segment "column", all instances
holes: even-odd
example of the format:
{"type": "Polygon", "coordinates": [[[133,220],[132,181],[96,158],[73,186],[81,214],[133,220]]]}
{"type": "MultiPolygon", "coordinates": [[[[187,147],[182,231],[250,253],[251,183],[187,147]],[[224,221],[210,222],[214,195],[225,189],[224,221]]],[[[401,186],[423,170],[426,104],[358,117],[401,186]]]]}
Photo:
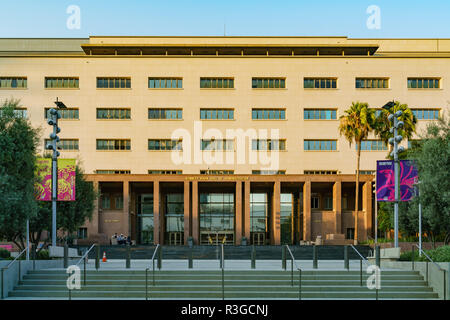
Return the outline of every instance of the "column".
{"type": "Polygon", "coordinates": [[[199,198],[198,191],[198,181],[192,181],[192,215],[191,213],[192,219],[192,235],[194,242],[194,244],[200,244],[199,241],[199,224],[198,203],[199,198]]]}
{"type": "Polygon", "coordinates": [[[160,198],[159,181],[154,181],[153,184],[153,199],[154,205],[153,203],[154,224],[154,243],[157,244],[163,244],[159,241],[161,241],[160,234],[160,198]]]}
{"type": "Polygon", "coordinates": [[[371,183],[372,182],[368,181],[363,184],[363,192],[362,207],[364,214],[364,228],[362,233],[359,238],[363,240],[367,240],[368,236],[371,234],[372,226],[372,188],[371,183]]]}
{"type": "Polygon", "coordinates": [[[341,202],[342,194],[341,196],[342,185],[341,181],[336,181],[333,186],[333,208],[335,215],[335,233],[338,234],[342,234],[342,210],[341,206],[342,200],[341,202]]]}
{"type": "Polygon", "coordinates": [[[91,237],[91,235],[96,236],[100,233],[99,230],[99,209],[100,193],[99,186],[99,182],[97,181],[93,181],[93,185],[95,192],[98,192],[99,196],[94,202],[94,206],[92,218],[92,221],[89,222],[88,218],[85,223],[88,227],[88,237],[91,237]]]}
{"type": "Polygon", "coordinates": [[[250,243],[251,239],[250,238],[251,234],[250,233],[250,194],[251,188],[250,181],[245,181],[244,184],[244,231],[244,235],[247,239],[248,243],[250,243]]]}
{"type": "Polygon", "coordinates": [[[306,180],[303,186],[303,218],[304,220],[303,225],[303,229],[304,241],[311,241],[311,187],[311,180],[306,180]]]}
{"type": "Polygon", "coordinates": [[[129,181],[123,181],[123,208],[122,229],[122,233],[126,236],[130,236],[131,232],[130,228],[130,224],[129,217],[130,219],[129,210],[129,181]]]}
{"type": "Polygon", "coordinates": [[[281,212],[280,203],[280,182],[279,180],[274,182],[273,195],[272,219],[272,244],[275,245],[280,245],[280,210],[281,212]]]}
{"type": "Polygon", "coordinates": [[[242,236],[242,182],[240,181],[236,181],[235,188],[235,197],[236,201],[235,206],[235,242],[234,240],[235,245],[239,245],[241,244],[242,236]]]}
{"type": "Polygon", "coordinates": [[[187,244],[187,242],[190,232],[190,226],[189,222],[190,218],[190,185],[189,181],[184,181],[184,244],[187,244]]]}

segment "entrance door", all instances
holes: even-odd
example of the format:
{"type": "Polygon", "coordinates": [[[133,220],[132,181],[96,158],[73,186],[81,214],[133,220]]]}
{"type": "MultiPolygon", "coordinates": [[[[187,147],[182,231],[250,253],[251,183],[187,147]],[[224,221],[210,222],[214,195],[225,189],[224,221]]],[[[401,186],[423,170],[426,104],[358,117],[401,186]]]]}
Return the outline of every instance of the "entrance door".
{"type": "Polygon", "coordinates": [[[154,226],[153,203],[153,194],[142,194],[137,197],[137,206],[136,204],[137,212],[137,242],[140,244],[154,244],[154,226]]]}

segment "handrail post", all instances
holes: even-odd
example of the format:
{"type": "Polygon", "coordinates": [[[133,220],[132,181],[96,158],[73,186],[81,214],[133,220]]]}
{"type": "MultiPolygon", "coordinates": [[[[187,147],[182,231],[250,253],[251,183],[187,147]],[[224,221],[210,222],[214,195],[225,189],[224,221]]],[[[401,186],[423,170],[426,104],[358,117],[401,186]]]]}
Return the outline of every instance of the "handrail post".
{"type": "Polygon", "coordinates": [[[444,269],[442,269],[443,273],[443,300],[446,300],[446,270],[444,269]]]}
{"type": "Polygon", "coordinates": [[[252,245],[251,258],[251,269],[255,269],[256,267],[256,254],[255,247],[256,246],[252,245]]]}
{"type": "Polygon", "coordinates": [[[362,258],[360,258],[360,285],[362,288],[363,284],[363,280],[362,265],[362,258]]]}
{"type": "Polygon", "coordinates": [[[411,257],[412,263],[412,270],[416,269],[414,267],[415,254],[414,256],[414,252],[415,253],[414,249],[415,249],[413,244],[412,249],[412,259],[411,257]]]}
{"type": "Polygon", "coordinates": [[[193,248],[190,248],[189,254],[188,257],[188,268],[191,269],[193,268],[193,248]]]}
{"type": "Polygon", "coordinates": [[[152,278],[153,286],[155,286],[155,271],[154,273],[155,267],[155,263],[153,259],[152,272],[152,278]]]}
{"type": "Polygon", "coordinates": [[[126,269],[129,269],[130,267],[130,261],[131,255],[130,246],[127,242],[126,249],[126,269]]]}
{"type": "Polygon", "coordinates": [[[283,246],[282,249],[282,269],[285,270],[286,270],[286,246],[283,246]]]}
{"type": "Polygon", "coordinates": [[[18,271],[19,269],[18,276],[18,282],[20,285],[21,279],[21,261],[19,258],[18,264],[19,262],[18,271]]]}
{"type": "Polygon", "coordinates": [[[427,260],[426,263],[426,283],[428,287],[428,281],[429,277],[428,279],[428,274],[429,270],[428,269],[429,267],[428,266],[429,262],[427,260]]]}
{"type": "Polygon", "coordinates": [[[33,267],[33,272],[35,269],[36,253],[36,247],[33,243],[32,247],[32,251],[33,267]]]}
{"type": "Polygon", "coordinates": [[[300,268],[299,271],[299,300],[301,300],[302,296],[302,288],[301,284],[302,278],[302,272],[300,268]]]}
{"type": "Polygon", "coordinates": [[[97,271],[100,267],[100,246],[98,245],[96,245],[96,252],[95,267],[97,271]]]}
{"type": "Polygon", "coordinates": [[[146,268],[145,273],[145,288],[146,296],[146,300],[148,300],[148,268],[146,268]]]}
{"type": "Polygon", "coordinates": [[[317,250],[316,245],[313,245],[313,269],[317,269],[318,267],[317,254],[317,250]]]}
{"type": "Polygon", "coordinates": [[[344,268],[348,270],[349,270],[349,262],[348,249],[348,245],[345,245],[344,248],[344,268]]]}
{"type": "Polygon", "coordinates": [[[86,262],[87,256],[83,259],[84,267],[84,286],[86,286],[86,262]]]}
{"type": "Polygon", "coordinates": [[[222,278],[222,300],[224,300],[224,246],[225,245],[221,244],[221,260],[222,264],[221,262],[222,278]]]}
{"type": "Polygon", "coordinates": [[[293,258],[291,254],[291,285],[293,288],[294,284],[294,279],[293,264],[293,258]]]}
{"type": "Polygon", "coordinates": [[[0,299],[4,299],[4,268],[2,268],[1,271],[1,292],[0,299]]]}
{"type": "Polygon", "coordinates": [[[67,268],[68,266],[68,245],[66,241],[64,244],[64,268],[67,268]]]}
{"type": "Polygon", "coordinates": [[[381,265],[380,248],[380,246],[376,245],[375,250],[375,254],[376,264],[380,269],[381,265]]]}
{"type": "Polygon", "coordinates": [[[162,264],[162,246],[159,246],[158,257],[158,261],[157,261],[158,263],[157,264],[158,270],[161,270],[162,264]]]}

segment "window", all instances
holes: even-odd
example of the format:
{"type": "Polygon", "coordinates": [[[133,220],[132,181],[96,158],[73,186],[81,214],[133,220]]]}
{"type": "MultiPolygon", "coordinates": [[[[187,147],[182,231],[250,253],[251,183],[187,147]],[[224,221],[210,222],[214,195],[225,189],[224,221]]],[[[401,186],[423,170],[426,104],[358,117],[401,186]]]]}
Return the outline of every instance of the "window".
{"type": "Polygon", "coordinates": [[[97,150],[114,150],[116,151],[121,150],[130,150],[131,148],[131,140],[127,139],[97,139],[96,143],[97,147],[97,150]]]}
{"type": "Polygon", "coordinates": [[[234,174],[234,170],[200,170],[200,174],[203,175],[230,175],[234,174]]]}
{"type": "Polygon", "coordinates": [[[75,88],[79,88],[79,78],[77,77],[45,77],[45,88],[56,88],[60,89],[75,88]]]}
{"type": "Polygon", "coordinates": [[[182,174],[182,170],[148,170],[148,174],[165,175],[171,175],[182,174]]]}
{"type": "Polygon", "coordinates": [[[336,120],[337,118],[337,110],[335,109],[304,109],[304,120],[336,120]]]}
{"type": "Polygon", "coordinates": [[[123,77],[109,77],[105,78],[101,77],[97,77],[97,88],[107,88],[112,89],[112,88],[116,89],[121,88],[131,88],[131,78],[123,77]]]}
{"type": "Polygon", "coordinates": [[[26,89],[27,87],[27,77],[0,77],[0,88],[13,89],[17,88],[20,89],[26,89]]]}
{"type": "Polygon", "coordinates": [[[113,108],[97,108],[97,119],[105,119],[118,120],[131,119],[131,110],[129,109],[113,108]]]}
{"type": "Polygon", "coordinates": [[[252,174],[257,175],[283,175],[287,172],[284,170],[252,170],[252,174]]]}
{"type": "Polygon", "coordinates": [[[337,174],[337,170],[304,170],[304,174],[315,175],[333,175],[337,174]]]}
{"type": "Polygon", "coordinates": [[[115,203],[115,209],[123,209],[123,195],[117,195],[114,197],[115,203]]]}
{"type": "Polygon", "coordinates": [[[110,209],[111,207],[111,205],[110,198],[108,194],[103,194],[101,197],[101,205],[102,209],[110,209]]]}
{"type": "MultiPolygon", "coordinates": [[[[57,143],[57,147],[61,149],[61,150],[72,151],[78,151],[79,149],[79,140],[77,139],[59,139],[61,140],[57,143]]],[[[50,139],[45,139],[45,144],[44,149],[47,144],[51,144],[52,143],[50,139]]]]}
{"type": "MultiPolygon", "coordinates": [[[[374,170],[360,170],[360,174],[363,175],[374,175],[376,171],[374,170]]],[[[355,169],[355,173],[356,175],[356,171],[355,169]]]]}
{"type": "Polygon", "coordinates": [[[96,174],[131,174],[131,171],[129,170],[96,170],[96,174]]]}
{"type": "Polygon", "coordinates": [[[387,78],[356,78],[355,81],[355,88],[360,89],[380,89],[389,88],[389,79],[387,78]]]}
{"type": "Polygon", "coordinates": [[[233,151],[234,149],[234,140],[217,139],[217,140],[213,139],[207,140],[209,139],[202,139],[201,142],[201,150],[206,151],[233,151]]]}
{"type": "Polygon", "coordinates": [[[233,120],[234,118],[234,109],[200,109],[200,119],[205,120],[233,120]]]}
{"type": "Polygon", "coordinates": [[[204,77],[200,78],[200,88],[209,88],[230,89],[234,88],[234,78],[202,78],[204,77]]]}
{"type": "Polygon", "coordinates": [[[319,197],[316,195],[312,195],[311,198],[311,209],[319,209],[319,197]]]}
{"type": "Polygon", "coordinates": [[[252,88],[263,88],[265,89],[270,88],[270,89],[277,88],[275,89],[282,88],[286,88],[286,79],[284,78],[252,78],[252,88]]]}
{"type": "Polygon", "coordinates": [[[337,87],[337,78],[304,78],[304,88],[311,89],[336,89],[337,87]]]}
{"type": "Polygon", "coordinates": [[[408,88],[411,89],[439,89],[440,87],[440,78],[408,78],[408,88]]]}
{"type": "Polygon", "coordinates": [[[327,210],[333,210],[333,198],[329,196],[325,196],[327,197],[324,197],[324,209],[327,210]]]}
{"type": "Polygon", "coordinates": [[[158,119],[175,120],[182,120],[183,115],[182,114],[182,109],[167,109],[153,108],[149,108],[148,111],[148,119],[154,120],[158,119]]]}
{"type": "Polygon", "coordinates": [[[421,120],[437,120],[439,117],[439,109],[412,109],[412,112],[416,118],[416,119],[421,120]]]}
{"type": "Polygon", "coordinates": [[[267,140],[259,139],[253,139],[252,142],[252,150],[265,150],[282,151],[286,150],[286,141],[285,139],[281,140],[275,139],[265,139],[267,140]]]}
{"type": "MultiPolygon", "coordinates": [[[[384,142],[380,140],[366,140],[361,142],[361,151],[384,151],[388,149],[384,142]]],[[[359,144],[355,144],[355,147],[357,151],[358,145],[359,144]]]]}
{"type": "Polygon", "coordinates": [[[158,139],[149,139],[148,142],[148,150],[157,151],[165,151],[182,150],[182,140],[158,139]]]}
{"type": "MultiPolygon", "coordinates": [[[[79,118],[79,109],[77,108],[73,108],[69,109],[58,109],[58,110],[61,115],[61,119],[66,120],[78,120],[79,118]]],[[[45,108],[45,112],[44,113],[45,119],[49,118],[50,114],[50,109],[52,108],[45,108]]]]}
{"type": "Polygon", "coordinates": [[[165,89],[179,89],[183,88],[182,83],[183,82],[182,78],[153,78],[149,77],[148,80],[148,88],[153,89],[157,88],[156,89],[160,88],[165,89]]]}
{"type": "Polygon", "coordinates": [[[252,119],[255,120],[285,120],[286,118],[286,113],[285,109],[252,109],[252,119]]]}
{"type": "Polygon", "coordinates": [[[353,228],[347,228],[346,231],[346,239],[354,239],[354,233],[355,229],[353,228]]]}
{"type": "Polygon", "coordinates": [[[87,237],[87,228],[79,228],[77,234],[77,238],[80,239],[86,239],[87,237]]]}
{"type": "Polygon", "coordinates": [[[337,149],[337,140],[304,140],[304,150],[307,151],[336,151],[337,149]]]}
{"type": "Polygon", "coordinates": [[[27,109],[25,108],[18,108],[13,111],[14,115],[14,117],[18,118],[22,118],[26,119],[27,117],[27,109]]]}

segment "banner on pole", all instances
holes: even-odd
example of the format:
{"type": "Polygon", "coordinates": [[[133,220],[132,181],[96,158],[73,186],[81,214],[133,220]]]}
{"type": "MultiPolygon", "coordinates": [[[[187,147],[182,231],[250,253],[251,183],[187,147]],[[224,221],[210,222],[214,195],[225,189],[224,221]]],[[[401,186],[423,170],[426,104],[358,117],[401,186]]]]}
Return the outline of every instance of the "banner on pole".
{"type": "MultiPolygon", "coordinates": [[[[58,173],[57,171],[58,179],[58,194],[57,201],[75,201],[75,168],[76,164],[75,159],[58,159],[58,173]]],[[[52,158],[37,158],[36,174],[37,180],[35,184],[35,198],[40,201],[52,201],[52,158]]]]}
{"type": "MultiPolygon", "coordinates": [[[[377,163],[377,201],[395,202],[395,184],[394,165],[394,161],[388,160],[379,160],[377,163]]],[[[400,188],[399,201],[410,201],[413,197],[415,195],[414,186],[418,181],[418,173],[417,169],[414,165],[413,161],[409,160],[399,160],[399,176],[400,188]]]]}

